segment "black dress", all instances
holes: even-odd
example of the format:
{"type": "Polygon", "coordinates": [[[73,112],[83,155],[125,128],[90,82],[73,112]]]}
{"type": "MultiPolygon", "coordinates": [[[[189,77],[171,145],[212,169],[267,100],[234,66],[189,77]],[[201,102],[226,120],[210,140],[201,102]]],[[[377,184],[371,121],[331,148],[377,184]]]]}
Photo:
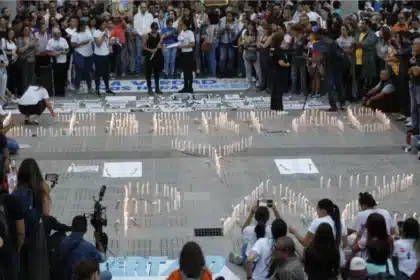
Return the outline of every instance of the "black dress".
{"type": "Polygon", "coordinates": [[[283,95],[288,89],[288,81],[289,71],[290,67],[283,67],[279,65],[279,61],[283,61],[286,63],[290,63],[290,58],[283,49],[279,48],[270,48],[270,57],[271,81],[273,81],[273,90],[271,96],[270,110],[283,111],[283,95]]]}
{"type": "MultiPolygon", "coordinates": [[[[145,50],[143,52],[145,59],[145,65],[147,85],[150,92],[151,88],[151,77],[153,73],[154,75],[156,90],[159,90],[159,75],[163,68],[164,63],[162,49],[157,49],[155,54],[151,60],[152,53],[145,50]]],[[[157,48],[161,38],[159,34],[153,36],[149,32],[147,42],[147,46],[149,49],[153,49],[157,48]]]]}

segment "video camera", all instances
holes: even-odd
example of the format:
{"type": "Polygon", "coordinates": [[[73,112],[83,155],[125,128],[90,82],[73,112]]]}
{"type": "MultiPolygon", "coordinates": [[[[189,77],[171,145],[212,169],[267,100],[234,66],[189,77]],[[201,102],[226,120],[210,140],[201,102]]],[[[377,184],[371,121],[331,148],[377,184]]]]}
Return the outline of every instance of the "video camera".
{"type": "Polygon", "coordinates": [[[107,186],[103,185],[100,190],[98,200],[94,196],[93,198],[94,204],[94,208],[93,213],[85,213],[84,216],[89,216],[90,218],[90,222],[96,232],[100,234],[100,240],[105,250],[107,250],[108,238],[108,236],[103,231],[103,227],[107,227],[106,207],[101,204],[103,200],[106,191],[106,187],[107,186]]]}

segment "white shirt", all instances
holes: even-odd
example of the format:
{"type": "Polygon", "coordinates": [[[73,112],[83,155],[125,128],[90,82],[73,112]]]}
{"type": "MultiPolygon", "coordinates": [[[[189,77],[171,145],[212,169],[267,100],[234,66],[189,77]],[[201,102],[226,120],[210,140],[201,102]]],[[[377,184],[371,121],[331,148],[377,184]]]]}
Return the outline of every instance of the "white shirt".
{"type": "Polygon", "coordinates": [[[153,23],[154,19],[152,14],[148,12],[147,11],[144,15],[140,12],[139,12],[134,16],[133,23],[134,28],[139,36],[145,35],[151,31],[151,24],[153,23]]]}
{"type": "Polygon", "coordinates": [[[40,101],[44,99],[48,99],[49,95],[46,89],[42,87],[34,86],[29,86],[28,88],[23,95],[17,102],[20,105],[35,105],[40,101]]]}
{"type": "Polygon", "coordinates": [[[67,40],[61,37],[57,40],[53,38],[49,40],[46,47],[46,51],[58,53],[63,53],[62,55],[56,56],[56,59],[57,63],[66,63],[67,58],[67,54],[64,53],[65,52],[69,49],[69,46],[67,42],[67,40]]]}
{"type": "Polygon", "coordinates": [[[91,43],[77,47],[73,50],[85,57],[89,57],[93,55],[93,50],[92,45],[93,37],[90,31],[90,30],[87,29],[83,32],[77,32],[72,35],[71,39],[71,43],[80,43],[91,42],[91,43]]]}
{"type": "MultiPolygon", "coordinates": [[[[188,45],[192,43],[195,43],[195,37],[194,33],[190,30],[186,30],[188,31],[181,31],[178,37],[178,41],[179,41],[181,46],[186,45],[188,45]]],[[[192,52],[193,50],[193,48],[185,48],[181,49],[181,52],[192,52]]]]}
{"type": "MultiPolygon", "coordinates": [[[[369,209],[362,211],[359,212],[356,216],[354,220],[353,229],[358,232],[360,231],[362,227],[366,224],[367,219],[370,214],[375,213],[381,214],[384,217],[388,234],[392,233],[391,232],[391,228],[393,227],[393,221],[392,217],[387,210],[379,208],[375,208],[377,209],[369,209]]],[[[359,248],[364,249],[365,247],[367,235],[366,229],[365,231],[360,239],[358,243],[359,248]]]]}
{"type": "Polygon", "coordinates": [[[309,20],[310,22],[312,21],[317,22],[321,17],[318,13],[311,11],[307,13],[308,18],[309,16],[309,20]]]}
{"type": "Polygon", "coordinates": [[[413,239],[402,239],[394,242],[394,249],[393,256],[398,258],[398,262],[399,270],[404,273],[408,276],[411,277],[414,273],[416,269],[417,265],[417,260],[415,251],[413,248],[415,240],[413,239]]]}
{"type": "MultiPolygon", "coordinates": [[[[333,219],[328,214],[328,216],[317,218],[311,222],[310,227],[309,225],[308,232],[309,232],[315,235],[317,229],[320,224],[326,223],[330,225],[332,227],[333,233],[335,237],[336,238],[340,238],[340,243],[341,245],[341,238],[347,236],[347,228],[344,222],[342,220],[341,223],[341,235],[342,236],[338,237],[336,235],[335,223],[333,219]]],[[[345,266],[345,259],[344,252],[341,246],[340,246],[339,251],[340,249],[340,262],[341,266],[345,266]]]]}
{"type": "Polygon", "coordinates": [[[68,35],[72,36],[76,31],[75,27],[74,29],[68,28],[66,28],[65,31],[68,35]]]}
{"type": "MultiPolygon", "coordinates": [[[[6,67],[0,67],[0,76],[5,75],[3,74],[7,74],[7,68],[6,68],[9,63],[8,64],[8,59],[6,54],[5,51],[0,51],[0,62],[6,65],[6,67]]],[[[11,78],[13,78],[12,76],[11,78]]],[[[3,92],[2,94],[4,94],[3,92]]]]}
{"type": "MultiPolygon", "coordinates": [[[[257,237],[255,231],[255,226],[251,225],[246,227],[245,227],[242,233],[242,237],[244,244],[248,245],[247,246],[246,250],[246,254],[247,256],[256,242],[257,241],[257,237]]],[[[265,235],[264,237],[268,238],[272,238],[271,227],[272,226],[267,225],[265,231],[265,235]]]]}
{"type": "Polygon", "coordinates": [[[272,238],[259,238],[256,242],[252,248],[252,251],[256,253],[257,256],[255,260],[255,267],[252,273],[252,280],[267,280],[269,276],[268,274],[271,260],[272,258],[272,252],[274,241],[272,238]]]}
{"type": "Polygon", "coordinates": [[[98,46],[95,41],[93,44],[94,44],[94,53],[95,55],[104,56],[109,55],[110,52],[109,47],[109,35],[107,31],[106,30],[102,32],[102,31],[98,29],[98,30],[95,31],[93,35],[94,38],[100,38],[105,35],[105,39],[102,43],[102,44],[98,46]]]}

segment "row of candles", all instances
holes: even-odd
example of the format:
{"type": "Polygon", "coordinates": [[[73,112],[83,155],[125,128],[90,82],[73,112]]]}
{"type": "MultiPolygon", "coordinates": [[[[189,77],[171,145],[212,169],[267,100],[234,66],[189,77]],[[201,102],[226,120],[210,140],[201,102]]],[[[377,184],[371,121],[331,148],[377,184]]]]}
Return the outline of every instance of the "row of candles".
{"type": "Polygon", "coordinates": [[[156,118],[156,115],[154,115],[152,121],[152,131],[154,135],[162,135],[169,136],[180,135],[184,136],[188,135],[189,131],[189,126],[185,124],[186,125],[180,125],[180,120],[174,119],[160,119],[156,118]]]}
{"type": "Polygon", "coordinates": [[[373,110],[369,108],[357,108],[347,107],[347,117],[350,123],[360,131],[363,132],[382,132],[391,129],[391,123],[390,119],[386,115],[386,114],[378,110],[373,110]],[[363,116],[375,117],[380,120],[380,123],[361,124],[363,123],[358,119],[363,116]]]}
{"type": "Polygon", "coordinates": [[[306,110],[299,117],[292,119],[292,127],[293,131],[298,132],[302,130],[302,128],[306,128],[306,127],[315,125],[316,126],[324,126],[324,125],[336,127],[343,132],[344,130],[344,123],[336,116],[332,116],[325,112],[317,110],[306,110]]]}

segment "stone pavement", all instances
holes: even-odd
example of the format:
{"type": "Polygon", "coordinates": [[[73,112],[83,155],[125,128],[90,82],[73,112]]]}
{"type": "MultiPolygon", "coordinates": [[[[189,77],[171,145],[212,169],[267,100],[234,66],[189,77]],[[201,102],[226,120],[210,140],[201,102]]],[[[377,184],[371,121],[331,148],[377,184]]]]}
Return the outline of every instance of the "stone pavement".
{"type": "MultiPolygon", "coordinates": [[[[69,223],[74,216],[83,213],[91,213],[93,209],[92,197],[97,196],[102,185],[108,186],[103,202],[107,209],[108,226],[104,229],[110,237],[109,249],[117,256],[166,256],[176,258],[184,243],[189,240],[197,240],[207,255],[227,256],[230,251],[238,249],[239,235],[226,237],[210,236],[210,230],[204,231],[208,236],[196,237],[194,229],[203,228],[221,228],[221,220],[232,212],[232,206],[238,203],[263,181],[270,179],[273,184],[292,187],[296,193],[300,192],[308,197],[314,206],[319,199],[326,197],[333,199],[342,210],[346,203],[357,198],[357,192],[374,189],[363,184],[365,176],[389,179],[401,173],[414,174],[414,187],[386,198],[380,203],[391,211],[410,214],[420,211],[417,204],[420,191],[416,185],[420,172],[416,158],[403,152],[404,135],[394,126],[389,131],[360,133],[349,126],[344,113],[339,115],[345,124],[344,134],[331,127],[318,127],[306,132],[294,133],[291,128],[292,119],[299,115],[301,111],[290,111],[290,115],[273,120],[262,121],[262,125],[269,131],[259,135],[245,123],[237,118],[237,112],[230,111],[228,117],[239,125],[239,135],[218,132],[205,137],[193,119],[201,117],[199,112],[186,113],[190,120],[179,122],[189,126],[188,136],[176,136],[181,140],[199,144],[216,146],[230,144],[233,139],[253,136],[252,147],[221,160],[223,179],[217,176],[215,167],[208,157],[190,155],[171,149],[172,136],[154,136],[150,134],[152,113],[135,113],[139,131],[133,136],[111,135],[105,131],[112,114],[97,113],[94,120],[84,116],[77,125],[80,129],[75,132],[89,136],[61,135],[70,125],[64,120],[70,117],[59,116],[60,123],[53,123],[49,115],[42,116],[42,128],[26,127],[32,131],[27,133],[17,130],[13,132],[17,141],[25,147],[16,158],[18,164],[23,158],[32,157],[39,162],[42,172],[59,174],[59,182],[52,192],[52,212],[60,221],[69,223]],[[310,158],[319,173],[315,174],[280,174],[274,160],[283,158],[310,158]],[[337,187],[337,179],[341,174],[344,186],[348,186],[349,177],[360,175],[360,188],[337,187]],[[320,188],[320,176],[331,179],[331,188],[320,188]],[[137,162],[136,166],[127,164],[128,162],[137,162]],[[125,202],[126,192],[129,199],[125,202]],[[123,216],[127,212],[127,221],[123,216]],[[148,202],[146,210],[144,201],[148,202]]],[[[291,215],[283,211],[286,221],[305,232],[306,228],[301,223],[298,215],[291,215]]],[[[233,269],[237,273],[241,273],[241,269],[233,269]]]]}

